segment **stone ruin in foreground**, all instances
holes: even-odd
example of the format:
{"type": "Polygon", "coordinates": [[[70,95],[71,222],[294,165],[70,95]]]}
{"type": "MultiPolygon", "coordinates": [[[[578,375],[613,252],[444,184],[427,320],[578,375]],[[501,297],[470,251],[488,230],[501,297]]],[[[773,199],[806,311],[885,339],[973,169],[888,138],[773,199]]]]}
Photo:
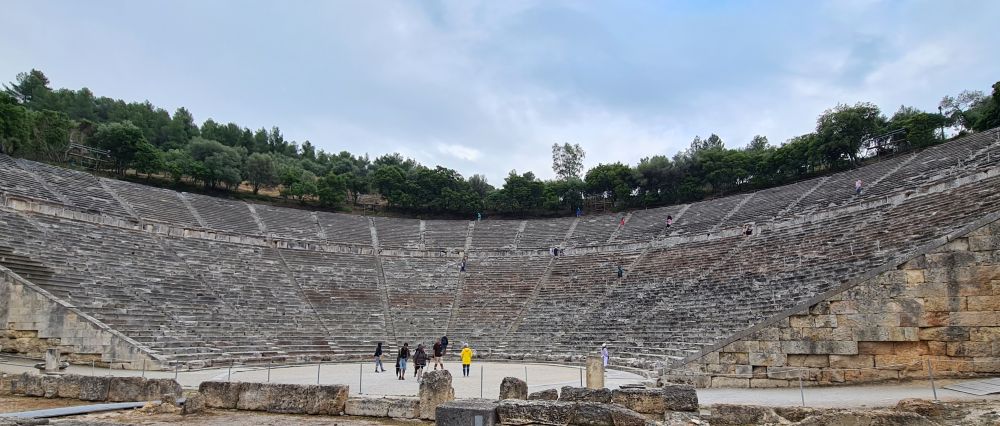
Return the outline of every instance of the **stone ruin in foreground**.
{"type": "Polygon", "coordinates": [[[391,351],[402,342],[429,344],[444,334],[454,343],[467,342],[484,358],[579,363],[606,342],[612,351],[612,364],[702,386],[768,387],[870,381],[926,376],[928,360],[938,375],[965,376],[1000,372],[1000,132],[995,129],[853,170],[747,194],[627,213],[623,228],[614,214],[561,219],[458,221],[369,217],[273,207],[153,188],[0,155],[0,351],[35,356],[54,345],[70,360],[126,368],[161,368],[368,358],[379,340],[391,351]],[[854,196],[853,181],[865,180],[865,194],[854,196]],[[751,238],[739,233],[747,222],[755,228],[751,238]],[[458,272],[462,255],[469,255],[466,273],[458,272]],[[667,214],[676,220],[670,229],[663,227],[667,214]],[[559,257],[549,255],[552,246],[563,247],[559,257]]]}

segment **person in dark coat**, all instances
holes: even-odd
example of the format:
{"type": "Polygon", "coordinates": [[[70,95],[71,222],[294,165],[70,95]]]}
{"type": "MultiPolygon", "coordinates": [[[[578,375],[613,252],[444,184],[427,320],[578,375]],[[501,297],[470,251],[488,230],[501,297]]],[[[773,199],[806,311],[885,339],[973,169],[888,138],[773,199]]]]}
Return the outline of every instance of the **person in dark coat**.
{"type": "MultiPolygon", "coordinates": [[[[375,372],[383,372],[385,371],[384,367],[382,363],[381,356],[383,355],[382,342],[378,342],[374,355],[375,365],[375,372]]],[[[398,364],[397,367],[398,369],[398,364]]]]}
{"type": "Polygon", "coordinates": [[[421,380],[423,371],[426,366],[428,360],[428,356],[426,353],[422,344],[418,344],[418,345],[413,357],[414,363],[414,376],[418,382],[421,380]]]}
{"type": "Polygon", "coordinates": [[[407,361],[410,356],[410,351],[408,347],[408,343],[404,343],[400,349],[397,356],[399,368],[398,380],[405,380],[406,367],[407,361]]]}
{"type": "Polygon", "coordinates": [[[443,352],[443,347],[441,341],[441,339],[437,339],[432,347],[433,351],[434,365],[434,370],[437,370],[439,365],[443,371],[444,367],[442,362],[443,352]]]}
{"type": "Polygon", "coordinates": [[[442,347],[442,355],[444,356],[447,354],[448,340],[447,336],[442,336],[442,338],[440,339],[442,347]]]}

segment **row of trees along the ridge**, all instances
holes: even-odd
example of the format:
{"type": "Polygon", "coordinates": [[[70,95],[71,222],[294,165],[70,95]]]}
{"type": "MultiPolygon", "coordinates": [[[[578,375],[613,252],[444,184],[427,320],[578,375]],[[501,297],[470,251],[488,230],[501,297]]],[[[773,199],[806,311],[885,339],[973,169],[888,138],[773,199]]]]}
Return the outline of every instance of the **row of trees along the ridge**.
{"type": "Polygon", "coordinates": [[[356,203],[365,194],[378,194],[390,208],[410,213],[458,216],[479,212],[521,216],[567,214],[595,199],[616,209],[670,204],[779,185],[821,174],[858,166],[865,161],[863,145],[886,133],[899,130],[879,152],[883,154],[920,148],[943,142],[945,126],[958,135],[1000,126],[1000,83],[994,84],[991,96],[976,90],[942,98],[940,114],[903,106],[889,118],[874,104],[837,105],[819,115],[814,132],[795,137],[775,147],[764,136],[757,136],[742,148],[726,148],[720,136],[695,137],[688,148],[671,157],[660,155],[644,158],[637,164],[600,164],[583,172],[584,151],[579,145],[555,144],[552,148],[555,180],[542,181],[530,172],[511,172],[499,189],[489,184],[482,174],[465,177],[443,166],[427,167],[397,154],[386,154],[371,160],[365,155],[324,152],[307,140],[300,144],[285,139],[278,127],[253,130],[234,123],[222,124],[208,118],[199,127],[190,111],[180,107],[172,114],[147,102],[138,103],[96,96],[89,90],[54,89],[40,70],[20,74],[0,92],[0,147],[10,155],[54,163],[65,163],[70,141],[110,152],[106,171],[125,177],[145,176],[149,183],[192,190],[195,184],[210,192],[229,192],[230,196],[255,197],[263,187],[297,203],[337,208],[356,203]]]}

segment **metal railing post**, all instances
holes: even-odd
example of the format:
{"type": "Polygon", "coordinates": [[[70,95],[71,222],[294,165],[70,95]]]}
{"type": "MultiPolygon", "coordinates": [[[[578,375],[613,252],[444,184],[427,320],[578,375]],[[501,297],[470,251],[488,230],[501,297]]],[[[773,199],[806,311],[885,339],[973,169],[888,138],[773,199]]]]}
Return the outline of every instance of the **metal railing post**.
{"type": "Polygon", "coordinates": [[[798,381],[799,381],[800,395],[801,403],[804,408],[806,406],[804,398],[804,392],[802,376],[802,372],[800,370],[798,381]]]}
{"type": "Polygon", "coordinates": [[[179,364],[175,364],[175,371],[174,380],[176,381],[178,380],[179,364]]]}
{"type": "Polygon", "coordinates": [[[142,366],[142,370],[141,377],[143,378],[145,377],[146,365],[146,360],[147,359],[143,358],[142,366]]]}
{"type": "Polygon", "coordinates": [[[360,396],[362,393],[363,374],[364,364],[362,363],[363,364],[359,364],[359,383],[358,392],[360,396]]]}
{"type": "Polygon", "coordinates": [[[320,360],[317,365],[317,379],[316,383],[318,384],[320,383],[320,379],[322,362],[320,360]]]}
{"type": "Polygon", "coordinates": [[[268,384],[270,382],[271,370],[272,360],[269,359],[268,361],[267,372],[267,378],[266,380],[268,384]]]}

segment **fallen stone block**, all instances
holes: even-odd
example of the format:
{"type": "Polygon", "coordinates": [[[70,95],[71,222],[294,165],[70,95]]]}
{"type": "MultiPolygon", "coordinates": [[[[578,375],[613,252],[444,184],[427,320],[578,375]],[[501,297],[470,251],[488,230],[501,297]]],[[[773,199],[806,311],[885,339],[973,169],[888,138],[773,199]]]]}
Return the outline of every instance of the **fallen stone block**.
{"type": "Polygon", "coordinates": [[[10,374],[0,373],[0,396],[9,396],[14,395],[15,380],[15,376],[10,374]]]}
{"type": "Polygon", "coordinates": [[[591,402],[581,402],[575,404],[572,416],[569,423],[570,425],[593,426],[645,426],[649,421],[639,413],[617,405],[591,402]]]}
{"type": "Polygon", "coordinates": [[[202,393],[198,392],[187,397],[183,405],[181,415],[189,415],[198,414],[204,411],[206,407],[206,399],[202,393]]]}
{"type": "Polygon", "coordinates": [[[392,418],[415,419],[420,418],[421,414],[419,398],[405,397],[397,397],[393,398],[387,398],[389,401],[388,416],[392,418]]]}
{"type": "Polygon", "coordinates": [[[24,384],[24,395],[35,397],[56,398],[57,394],[58,384],[59,378],[55,376],[37,375],[31,375],[27,373],[23,373],[21,379],[24,384]]]}
{"type": "Polygon", "coordinates": [[[264,383],[241,382],[238,386],[236,407],[233,407],[240,410],[259,411],[266,411],[271,402],[271,396],[264,383]]]}
{"type": "Polygon", "coordinates": [[[699,407],[697,394],[694,386],[678,384],[667,384],[662,388],[664,393],[666,410],[677,411],[697,411],[699,407]]]}
{"type": "Polygon", "coordinates": [[[206,406],[210,408],[235,409],[239,400],[241,383],[237,382],[202,382],[199,387],[199,391],[205,398],[206,406]]]}
{"type": "Polygon", "coordinates": [[[420,418],[427,420],[435,420],[435,409],[439,404],[454,400],[454,390],[452,386],[452,377],[449,371],[445,370],[440,370],[424,373],[419,389],[418,395],[420,403],[420,418]]]}
{"type": "Polygon", "coordinates": [[[80,399],[82,376],[70,374],[61,376],[57,384],[57,395],[59,398],[80,399]]]}
{"type": "MultiPolygon", "coordinates": [[[[819,415],[808,417],[795,424],[805,426],[848,425],[907,426],[935,426],[940,424],[916,413],[885,410],[843,410],[841,411],[830,411],[819,415]]],[[[716,424],[713,416],[712,425],[716,424]]]]}
{"type": "Polygon", "coordinates": [[[143,400],[152,400],[159,399],[162,395],[171,394],[169,395],[179,396],[183,394],[183,390],[179,383],[172,379],[145,379],[142,396],[143,400]]]}
{"type": "Polygon", "coordinates": [[[558,400],[559,395],[558,390],[554,389],[548,389],[540,391],[531,393],[527,396],[529,400],[552,400],[550,401],[558,400]]]}
{"type": "Polygon", "coordinates": [[[654,389],[617,389],[612,391],[612,403],[616,404],[637,412],[647,414],[662,414],[667,411],[666,402],[666,396],[663,389],[654,389]]]}
{"type": "Polygon", "coordinates": [[[107,401],[110,389],[111,381],[111,377],[103,376],[80,376],[79,382],[79,394],[78,399],[85,401],[107,401]]]}
{"type": "Polygon", "coordinates": [[[376,417],[389,417],[388,413],[390,404],[390,400],[386,398],[362,397],[352,397],[347,399],[345,406],[345,414],[351,416],[376,417]]]}
{"type": "Polygon", "coordinates": [[[709,420],[710,424],[715,425],[746,425],[769,424],[777,424],[788,423],[788,421],[776,414],[775,410],[769,407],[746,405],[720,404],[716,404],[711,407],[711,416],[709,420]]]}
{"type": "Polygon", "coordinates": [[[495,426],[500,424],[496,409],[499,401],[482,399],[468,399],[447,402],[437,406],[436,411],[436,424],[442,425],[471,426],[495,426]]]}
{"type": "Polygon", "coordinates": [[[499,399],[528,399],[528,392],[527,383],[523,380],[513,377],[505,377],[500,386],[500,394],[499,399]]]}
{"type": "Polygon", "coordinates": [[[306,414],[315,415],[340,415],[345,412],[346,402],[349,395],[349,386],[345,385],[315,385],[310,399],[308,399],[306,407],[306,414]]]}
{"type": "Polygon", "coordinates": [[[572,402],[590,402],[611,403],[611,391],[605,388],[597,389],[593,389],[565,386],[561,388],[559,395],[559,401],[572,402]]]}
{"type": "Polygon", "coordinates": [[[573,417],[576,405],[574,402],[527,400],[503,400],[497,405],[496,412],[502,425],[532,425],[536,424],[549,425],[568,425],[573,417]]]}
{"type": "Polygon", "coordinates": [[[107,399],[110,402],[131,402],[146,401],[145,394],[145,379],[138,377],[113,377],[112,376],[107,399]]]}

